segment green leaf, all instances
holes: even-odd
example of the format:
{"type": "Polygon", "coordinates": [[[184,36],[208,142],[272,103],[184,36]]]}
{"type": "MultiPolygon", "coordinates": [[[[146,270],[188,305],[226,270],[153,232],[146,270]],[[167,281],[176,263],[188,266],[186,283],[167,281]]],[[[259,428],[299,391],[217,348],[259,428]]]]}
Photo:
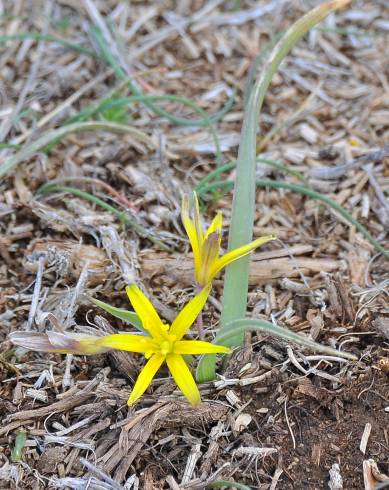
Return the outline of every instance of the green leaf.
{"type": "MultiPolygon", "coordinates": [[[[383,254],[385,258],[389,259],[389,250],[385,249],[370,233],[361,223],[357,220],[342,206],[326,195],[320,193],[307,186],[298,185],[289,182],[264,179],[258,179],[256,182],[256,186],[263,187],[269,187],[277,189],[284,189],[304,195],[321,202],[330,207],[349,223],[350,226],[354,226],[377,250],[383,254]]],[[[213,192],[217,189],[231,189],[234,183],[228,180],[216,181],[210,184],[201,186],[200,195],[209,192],[213,192]]]]}
{"type": "Polygon", "coordinates": [[[251,490],[251,488],[246,485],[231,481],[225,480],[217,480],[206,486],[206,490],[221,488],[235,488],[238,490],[251,490]]]}
{"type": "MultiPolygon", "coordinates": [[[[213,343],[231,347],[235,345],[235,339],[237,335],[244,335],[245,332],[258,330],[274,336],[282,338],[286,340],[322,353],[351,360],[357,360],[357,357],[352,354],[334,349],[313,341],[307,337],[298,334],[288,329],[264,320],[252,319],[240,319],[227,323],[222,331],[220,330],[213,343]]],[[[213,371],[207,362],[200,362],[207,357],[203,356],[197,367],[196,378],[198,382],[210,381],[214,379],[213,371]]]]}
{"type": "Polygon", "coordinates": [[[100,300],[93,298],[89,298],[95,305],[103,309],[107,312],[113,316],[122,320],[127,323],[131,324],[141,332],[147,335],[149,335],[143,327],[141,320],[135,312],[115,307],[108,304],[100,300]]]}
{"type": "Polygon", "coordinates": [[[150,136],[134,127],[114,123],[93,121],[95,122],[83,122],[71,124],[51,130],[45,133],[36,140],[25,146],[18,152],[4,160],[0,165],[0,179],[22,162],[24,162],[53,142],[58,142],[68,135],[85,131],[105,131],[117,134],[122,134],[129,135],[133,138],[142,142],[154,148],[158,148],[158,146],[150,136]]]}
{"type": "Polygon", "coordinates": [[[243,334],[248,331],[262,331],[270,335],[276,336],[288,341],[293,342],[318,352],[351,360],[357,360],[356,356],[352,354],[334,349],[316,342],[305,336],[296,333],[288,329],[264,320],[254,319],[239,319],[226,324],[224,331],[215,338],[215,343],[228,346],[233,346],[234,335],[239,334],[243,334]]]}
{"type": "MultiPolygon", "coordinates": [[[[271,52],[259,77],[251,91],[245,110],[238,155],[229,238],[229,250],[237,248],[251,241],[253,231],[255,196],[256,140],[260,111],[268,88],[274,75],[282,62],[289,52],[306,33],[332,11],[348,4],[351,0],[336,0],[319,5],[294,23],[285,33],[271,52]]],[[[226,267],[221,317],[221,333],[225,332],[226,325],[232,321],[244,317],[246,313],[250,256],[239,259],[226,267]]],[[[198,369],[198,377],[201,381],[215,378],[215,368],[216,356],[208,355],[201,360],[198,369]]],[[[233,345],[243,345],[243,331],[237,331],[232,340],[233,345]]]]}
{"type": "Polygon", "coordinates": [[[27,438],[26,432],[19,432],[15,440],[15,445],[12,451],[11,452],[11,461],[15,463],[16,462],[20,462],[22,459],[22,454],[24,446],[26,442],[27,438]]]}

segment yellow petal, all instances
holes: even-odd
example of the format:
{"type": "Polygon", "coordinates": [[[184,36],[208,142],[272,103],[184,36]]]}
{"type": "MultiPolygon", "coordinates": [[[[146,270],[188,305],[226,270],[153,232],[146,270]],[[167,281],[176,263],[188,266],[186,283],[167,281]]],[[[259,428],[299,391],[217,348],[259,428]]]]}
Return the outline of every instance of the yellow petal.
{"type": "Polygon", "coordinates": [[[222,213],[219,211],[213,220],[205,235],[205,239],[211,234],[217,231],[221,238],[222,220],[222,213]]]}
{"type": "MultiPolygon", "coordinates": [[[[195,272],[200,269],[201,259],[201,252],[200,252],[202,244],[202,233],[200,236],[198,233],[197,227],[195,226],[194,221],[190,218],[189,213],[189,199],[187,195],[184,195],[182,202],[181,213],[181,217],[184,227],[189,239],[193,253],[194,257],[195,272]]],[[[201,233],[201,227],[200,230],[201,233]]]]}
{"type": "Polygon", "coordinates": [[[129,406],[135,403],[143,394],[146,390],[158,370],[161,366],[165,359],[165,356],[158,354],[154,354],[148,361],[140,373],[135,384],[128,400],[128,404],[129,406]]]}
{"type": "Polygon", "coordinates": [[[174,348],[174,354],[187,355],[206,354],[227,353],[231,352],[230,348],[223,346],[213,344],[209,342],[199,341],[175,341],[174,348]]]}
{"type": "Polygon", "coordinates": [[[177,385],[182,392],[192,405],[198,405],[201,401],[200,393],[192,375],[188,367],[183,358],[179,355],[173,354],[169,354],[166,358],[167,365],[177,385]]]}
{"type": "Polygon", "coordinates": [[[194,191],[193,190],[192,197],[192,198],[194,206],[194,223],[199,241],[200,246],[202,245],[204,238],[202,229],[201,224],[201,220],[200,213],[199,204],[196,192],[194,191]]]}
{"type": "Polygon", "coordinates": [[[203,308],[207,300],[210,290],[210,284],[200,291],[193,299],[189,301],[176,317],[171,326],[169,333],[176,336],[176,340],[180,340],[196,319],[200,312],[203,308]]]}
{"type": "Polygon", "coordinates": [[[166,337],[166,330],[158,314],[150,301],[136,285],[131,285],[126,287],[126,291],[128,296],[135,311],[141,320],[144,329],[154,338],[158,340],[162,339],[166,337]]]}
{"type": "Polygon", "coordinates": [[[129,334],[123,333],[125,334],[115,334],[104,336],[98,339],[97,345],[106,347],[107,348],[142,353],[149,352],[153,352],[158,350],[158,344],[149,337],[146,336],[129,334]]]}
{"type": "Polygon", "coordinates": [[[275,235],[269,235],[267,236],[261,237],[248,244],[233,250],[227,253],[221,257],[215,262],[214,266],[210,272],[211,280],[226,266],[232,262],[246,255],[256,248],[268,242],[276,239],[275,235]]]}
{"type": "Polygon", "coordinates": [[[204,241],[203,246],[201,252],[201,269],[199,274],[196,274],[196,278],[197,282],[200,286],[204,286],[212,282],[212,277],[210,277],[210,273],[213,269],[219,256],[220,248],[220,236],[218,232],[214,232],[207,237],[204,241]]]}

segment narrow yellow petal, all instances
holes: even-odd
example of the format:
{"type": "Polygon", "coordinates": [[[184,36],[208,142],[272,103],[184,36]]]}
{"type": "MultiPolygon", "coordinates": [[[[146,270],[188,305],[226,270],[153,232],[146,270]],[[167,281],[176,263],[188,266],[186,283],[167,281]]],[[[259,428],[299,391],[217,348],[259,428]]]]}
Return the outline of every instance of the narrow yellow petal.
{"type": "Polygon", "coordinates": [[[201,252],[201,268],[200,273],[196,275],[196,281],[200,286],[204,286],[212,282],[212,277],[210,277],[210,273],[213,269],[218,259],[220,250],[220,242],[221,240],[219,232],[214,232],[207,237],[204,241],[203,246],[201,252]]]}
{"type": "Polygon", "coordinates": [[[201,248],[204,238],[203,233],[201,225],[201,220],[199,204],[196,192],[194,191],[193,190],[192,197],[192,198],[194,206],[194,222],[198,238],[199,238],[199,244],[201,248]]]}
{"type": "Polygon", "coordinates": [[[181,219],[190,242],[194,257],[195,272],[199,271],[201,262],[201,257],[202,235],[198,235],[198,231],[193,221],[190,217],[189,212],[189,197],[185,194],[182,201],[181,212],[181,219]]]}
{"type": "Polygon", "coordinates": [[[124,334],[114,334],[101,337],[96,341],[97,345],[112,349],[115,349],[133,352],[143,353],[148,352],[153,352],[158,350],[158,344],[149,337],[140,335],[136,335],[123,333],[124,334]]]}
{"type": "Polygon", "coordinates": [[[134,284],[126,287],[126,291],[128,296],[135,311],[141,320],[144,329],[154,338],[158,340],[166,337],[166,330],[158,314],[150,301],[139,288],[139,287],[134,284]]]}
{"type": "Polygon", "coordinates": [[[223,346],[213,344],[209,342],[199,341],[187,341],[179,341],[174,344],[174,354],[187,355],[206,354],[227,353],[231,352],[230,348],[223,346]]]}
{"type": "Polygon", "coordinates": [[[196,319],[200,312],[203,308],[207,300],[210,290],[210,284],[201,290],[193,299],[189,301],[176,317],[171,326],[169,333],[176,336],[176,340],[180,340],[196,319]]]}
{"type": "Polygon", "coordinates": [[[129,406],[135,403],[144,393],[151,382],[156,373],[161,366],[165,359],[165,356],[158,354],[154,354],[148,361],[141,371],[133,388],[128,401],[129,406]]]}
{"type": "Polygon", "coordinates": [[[233,250],[227,253],[221,257],[215,262],[214,266],[210,272],[211,280],[226,266],[232,262],[246,255],[256,248],[268,242],[276,239],[275,235],[269,235],[267,236],[261,237],[248,244],[233,250]]]}
{"type": "Polygon", "coordinates": [[[217,231],[221,237],[222,222],[223,218],[222,217],[222,213],[219,211],[213,220],[206,233],[205,238],[205,239],[211,234],[217,231]]]}
{"type": "Polygon", "coordinates": [[[167,365],[177,385],[182,392],[192,405],[196,405],[200,403],[201,399],[199,391],[194,379],[188,367],[183,358],[179,355],[173,354],[169,354],[166,358],[167,365]]]}

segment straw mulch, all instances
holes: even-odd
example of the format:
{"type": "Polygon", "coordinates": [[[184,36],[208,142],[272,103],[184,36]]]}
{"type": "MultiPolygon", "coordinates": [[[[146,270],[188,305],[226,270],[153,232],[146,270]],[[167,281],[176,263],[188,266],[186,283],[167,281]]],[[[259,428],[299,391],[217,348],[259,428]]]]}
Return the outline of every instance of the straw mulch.
{"type": "MultiPolygon", "coordinates": [[[[123,308],[129,307],[123,287],[134,280],[146,290],[164,319],[171,320],[192,294],[192,261],[179,217],[180,197],[216,167],[215,143],[208,127],[190,123],[203,117],[191,107],[171,100],[154,102],[188,124],[162,117],[142,100],[98,111],[87,119],[129,126],[146,134],[145,138],[99,130],[73,133],[50,146],[43,145],[13,168],[0,182],[0,421],[0,488],[39,489],[202,489],[218,480],[234,481],[257,489],[372,489],[388,480],[389,468],[389,355],[388,260],[353,226],[327,205],[292,191],[258,187],[254,236],[273,233],[280,239],[253,253],[248,315],[268,319],[324,343],[355,353],[360,360],[354,363],[327,357],[261,334],[247,334],[245,349],[235,351],[227,369],[215,382],[201,385],[203,405],[193,409],[185,402],[166,371],[161,370],[145,396],[130,410],[126,405],[127,395],[144,361],[140,356],[117,352],[88,358],[28,352],[13,348],[6,335],[22,328],[41,332],[59,325],[74,332],[118,331],[130,328],[92,305],[91,296],[123,308]],[[74,178],[59,184],[83,190],[122,211],[126,221],[84,198],[65,191],[36,194],[42,184],[65,177],[74,178]],[[21,455],[11,457],[19,432],[28,434],[21,455]]],[[[188,98],[212,116],[234,99],[223,118],[215,123],[224,164],[236,158],[248,81],[259,73],[275,36],[319,2],[315,0],[140,2],[59,0],[43,2],[5,1],[1,10],[0,31],[5,36],[30,32],[56,36],[73,45],[58,44],[47,37],[14,39],[0,44],[0,142],[19,146],[1,148],[1,162],[58,128],[65,127],[67,119],[110,95],[115,100],[132,94],[117,67],[146,95],[176,95],[188,98]],[[114,62],[114,68],[102,55],[96,39],[96,28],[114,62]]],[[[287,170],[258,163],[257,177],[306,185],[338,202],[387,249],[389,222],[389,67],[388,62],[389,8],[386,0],[354,1],[350,8],[331,16],[293,49],[274,78],[266,99],[257,138],[257,152],[264,158],[281,163],[287,170]]],[[[203,318],[208,340],[212,339],[218,325],[223,278],[218,278],[203,318]]],[[[227,231],[232,194],[218,191],[203,195],[207,222],[222,208],[227,231]]],[[[234,180],[234,171],[229,170],[215,180],[234,180]]]]}

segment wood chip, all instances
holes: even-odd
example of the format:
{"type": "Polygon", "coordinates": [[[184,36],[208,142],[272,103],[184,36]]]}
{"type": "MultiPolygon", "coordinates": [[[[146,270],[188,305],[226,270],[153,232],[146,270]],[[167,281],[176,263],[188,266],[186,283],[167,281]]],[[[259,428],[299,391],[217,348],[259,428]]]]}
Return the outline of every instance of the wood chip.
{"type": "MultiPolygon", "coordinates": [[[[253,260],[251,264],[249,280],[250,285],[261,285],[265,283],[279,278],[292,277],[300,277],[301,274],[307,275],[320,272],[332,272],[338,270],[341,265],[340,261],[329,259],[323,259],[301,258],[297,257],[292,260],[289,258],[284,258],[272,259],[264,261],[258,261],[256,256],[253,254],[253,260]]],[[[167,285],[173,280],[177,283],[188,286],[193,283],[193,263],[191,257],[173,257],[162,254],[157,254],[151,253],[142,257],[142,270],[151,277],[166,276],[167,285]]]]}
{"type": "Polygon", "coordinates": [[[371,423],[366,423],[361,439],[360,445],[359,448],[362,453],[365,454],[372,427],[371,423]]]}
{"type": "Polygon", "coordinates": [[[78,391],[70,396],[66,396],[59,401],[43,407],[17,412],[6,417],[6,421],[15,421],[39,418],[46,416],[49,414],[64,412],[82,404],[92,396],[94,390],[102,380],[106,374],[106,370],[100,373],[86,385],[83,389],[78,391]]]}

